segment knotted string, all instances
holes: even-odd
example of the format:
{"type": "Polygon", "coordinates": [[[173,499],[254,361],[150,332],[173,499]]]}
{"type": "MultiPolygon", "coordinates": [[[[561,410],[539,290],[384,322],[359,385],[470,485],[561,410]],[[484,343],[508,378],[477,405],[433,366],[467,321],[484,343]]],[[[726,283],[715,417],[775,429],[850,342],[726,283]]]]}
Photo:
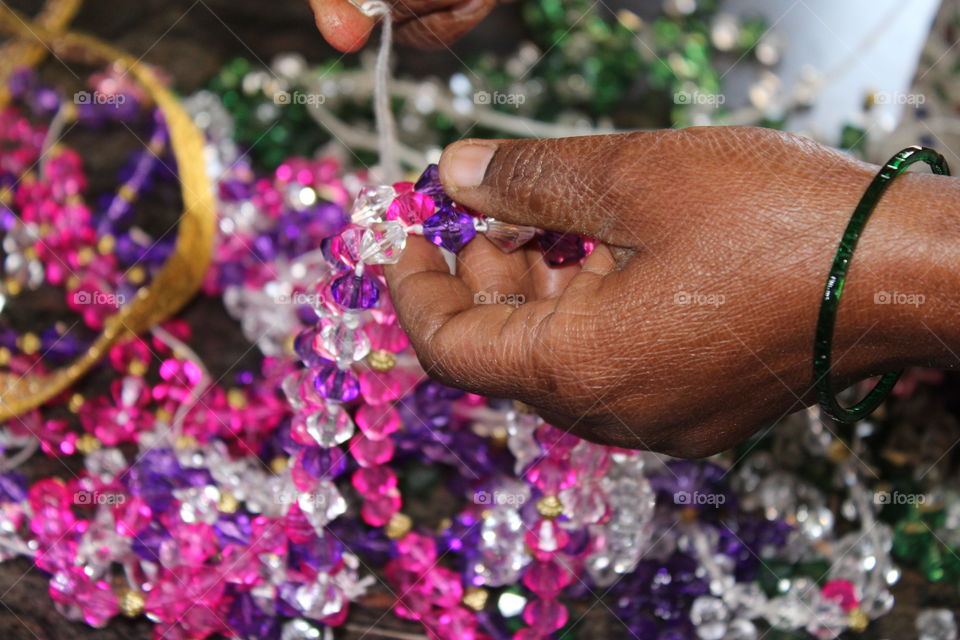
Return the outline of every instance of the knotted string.
{"type": "Polygon", "coordinates": [[[397,145],[395,125],[390,102],[390,56],[392,48],[392,14],[390,5],[382,0],[370,0],[360,3],[355,0],[349,1],[365,15],[372,18],[380,18],[382,24],[381,39],[374,70],[375,79],[373,101],[381,169],[384,182],[391,183],[402,178],[396,150],[397,145]]]}

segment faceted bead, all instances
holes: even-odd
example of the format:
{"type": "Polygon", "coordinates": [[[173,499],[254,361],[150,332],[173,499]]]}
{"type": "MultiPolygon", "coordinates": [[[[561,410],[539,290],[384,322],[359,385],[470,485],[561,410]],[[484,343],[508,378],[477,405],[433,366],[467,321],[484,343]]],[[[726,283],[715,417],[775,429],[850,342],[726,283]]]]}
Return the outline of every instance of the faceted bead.
{"type": "Polygon", "coordinates": [[[446,194],[439,178],[439,172],[437,164],[430,164],[424,171],[414,186],[415,191],[429,195],[438,205],[449,204],[450,200],[446,194]]]}
{"type": "Polygon", "coordinates": [[[824,599],[836,601],[842,607],[844,611],[849,611],[857,607],[859,603],[855,586],[850,581],[846,580],[835,579],[825,583],[821,589],[821,594],[824,599]]]}
{"type": "Polygon", "coordinates": [[[54,575],[50,582],[49,592],[57,607],[66,617],[76,620],[81,619],[93,627],[102,627],[120,611],[117,599],[107,581],[92,581],[84,572],[82,567],[75,566],[54,575]]]}
{"type": "Polygon", "coordinates": [[[303,402],[300,396],[300,390],[302,371],[294,371],[285,376],[281,384],[281,388],[288,403],[294,411],[303,407],[303,402]]]}
{"type": "Polygon", "coordinates": [[[525,607],[523,613],[523,619],[531,628],[547,634],[563,627],[569,618],[568,608],[555,599],[544,600],[532,599],[525,607]]]}
{"type": "Polygon", "coordinates": [[[726,632],[730,613],[725,604],[721,599],[708,596],[701,596],[694,601],[690,611],[690,620],[697,628],[698,636],[703,640],[721,640],[726,632]]]}
{"type": "Polygon", "coordinates": [[[356,225],[352,225],[342,231],[330,240],[330,253],[337,260],[348,267],[354,267],[361,259],[361,244],[367,229],[356,225]]]}
{"type": "Polygon", "coordinates": [[[376,406],[364,404],[356,412],[356,422],[366,437],[372,440],[381,440],[388,437],[400,428],[401,420],[399,412],[391,405],[387,404],[376,406]]]}
{"type": "Polygon", "coordinates": [[[411,531],[396,542],[399,561],[406,570],[417,573],[429,570],[435,565],[437,558],[436,544],[431,537],[411,531]]]}
{"type": "Polygon", "coordinates": [[[575,234],[563,234],[551,231],[544,231],[539,240],[540,247],[544,254],[545,261],[552,266],[560,266],[578,262],[586,256],[586,251],[583,238],[575,234]]]}
{"type": "Polygon", "coordinates": [[[563,490],[574,486],[577,480],[577,474],[574,469],[569,467],[565,461],[559,461],[551,457],[544,457],[531,466],[528,472],[528,479],[543,492],[549,495],[555,495],[563,490]]]}
{"type": "Polygon", "coordinates": [[[953,613],[948,609],[925,609],[918,614],[915,623],[918,640],[957,640],[958,636],[957,624],[953,613]]]}
{"type": "Polygon", "coordinates": [[[373,369],[366,369],[360,372],[360,388],[365,401],[369,404],[374,406],[386,404],[396,401],[412,392],[419,381],[419,376],[409,368],[395,367],[384,373],[373,369]]]}
{"type": "Polygon", "coordinates": [[[361,508],[361,516],[364,521],[371,526],[380,527],[386,525],[394,515],[400,510],[402,503],[399,491],[395,488],[384,493],[378,494],[366,495],[361,508]]]}
{"type": "Polygon", "coordinates": [[[343,370],[335,365],[329,365],[318,373],[314,380],[314,385],[318,393],[325,399],[337,402],[349,402],[357,398],[360,392],[359,380],[351,370],[343,370]]]}
{"type": "Polygon", "coordinates": [[[569,541],[569,534],[553,519],[541,519],[530,529],[525,533],[525,541],[535,556],[540,560],[548,560],[555,554],[565,547],[569,541]]]}
{"type": "Polygon", "coordinates": [[[400,256],[406,244],[407,232],[403,225],[397,221],[389,221],[381,223],[376,223],[366,230],[362,238],[360,252],[360,259],[367,264],[393,264],[399,261],[400,256]]]}
{"type": "Polygon", "coordinates": [[[424,221],[423,226],[423,233],[425,238],[434,244],[442,247],[456,254],[477,235],[472,216],[462,210],[451,207],[442,207],[439,212],[424,221]]]}
{"type": "Polygon", "coordinates": [[[434,214],[436,206],[432,198],[427,194],[416,192],[411,192],[399,196],[392,202],[386,213],[386,220],[398,220],[408,225],[420,224],[434,214]]]}
{"type": "Polygon", "coordinates": [[[389,461],[393,457],[394,451],[394,445],[392,439],[388,438],[377,440],[373,440],[360,433],[354,440],[350,448],[351,453],[359,465],[363,467],[369,467],[383,464],[389,461]]]}
{"type": "Polygon", "coordinates": [[[323,359],[318,350],[319,333],[313,327],[302,330],[294,339],[294,350],[297,355],[304,364],[309,367],[316,367],[320,365],[323,359]]]}
{"type": "Polygon", "coordinates": [[[371,496],[378,493],[384,494],[397,487],[397,477],[391,468],[382,466],[375,467],[362,467],[356,470],[351,479],[352,483],[357,490],[365,496],[371,496]]]}
{"type": "Polygon", "coordinates": [[[331,290],[334,301],[341,306],[351,309],[369,309],[375,306],[379,298],[380,292],[375,279],[366,274],[357,276],[354,272],[349,272],[333,280],[331,290]]]}
{"type": "Polygon", "coordinates": [[[397,182],[392,185],[394,189],[398,196],[406,194],[412,192],[414,189],[414,183],[407,181],[400,181],[402,182],[397,182]]]}
{"type": "Polygon", "coordinates": [[[304,423],[307,432],[320,447],[332,447],[347,441],[354,434],[354,424],[348,411],[334,404],[330,404],[306,416],[304,423]]]}
{"type": "Polygon", "coordinates": [[[362,329],[356,328],[351,328],[338,319],[326,325],[321,331],[320,338],[326,354],[332,359],[336,360],[339,367],[343,369],[349,368],[355,362],[363,359],[370,352],[370,339],[362,329]]]}
{"type": "Polygon", "coordinates": [[[483,233],[486,238],[492,242],[505,253],[510,253],[518,249],[532,239],[536,233],[537,229],[533,227],[513,224],[490,218],[486,218],[486,229],[483,233]]]}
{"type": "Polygon", "coordinates": [[[356,225],[367,226],[373,222],[382,220],[384,215],[392,200],[396,197],[396,193],[392,186],[369,186],[363,188],[358,195],[351,210],[351,219],[356,225]]]}
{"type": "Polygon", "coordinates": [[[319,481],[318,485],[313,491],[302,494],[298,497],[297,503],[302,513],[318,533],[322,533],[325,526],[345,512],[347,507],[346,502],[334,483],[328,479],[324,478],[319,481]]]}
{"type": "Polygon", "coordinates": [[[523,584],[539,596],[546,599],[556,598],[569,583],[571,579],[570,573],[557,562],[535,560],[527,566],[523,576],[523,584]]]}

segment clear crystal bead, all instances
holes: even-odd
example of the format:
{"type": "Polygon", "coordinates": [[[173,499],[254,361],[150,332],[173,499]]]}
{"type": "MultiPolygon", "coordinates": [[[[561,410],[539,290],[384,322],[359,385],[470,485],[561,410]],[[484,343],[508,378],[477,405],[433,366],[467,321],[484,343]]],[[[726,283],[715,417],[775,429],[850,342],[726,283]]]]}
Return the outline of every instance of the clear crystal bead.
{"type": "Polygon", "coordinates": [[[388,221],[373,224],[362,236],[360,251],[360,259],[367,264],[393,264],[399,261],[400,256],[406,244],[407,232],[403,225],[398,221],[388,221]]]}
{"type": "Polygon", "coordinates": [[[486,228],[483,232],[486,238],[495,244],[505,253],[509,253],[519,248],[534,237],[537,228],[526,226],[513,224],[490,218],[486,218],[486,228]]]}
{"type": "Polygon", "coordinates": [[[282,628],[280,640],[320,640],[322,635],[321,631],[306,620],[299,618],[295,618],[285,623],[282,628]]]}
{"type": "Polygon", "coordinates": [[[722,640],[756,640],[758,636],[758,632],[754,623],[747,619],[739,618],[730,623],[722,640]]]}
{"type": "Polygon", "coordinates": [[[295,593],[295,605],[306,617],[319,620],[333,615],[339,612],[344,604],[343,594],[328,573],[319,573],[315,581],[301,586],[295,593]]]}
{"type": "Polygon", "coordinates": [[[362,189],[354,202],[351,212],[351,220],[356,224],[368,227],[371,223],[381,221],[392,200],[396,197],[396,193],[392,186],[367,186],[362,189]]]}
{"type": "Polygon", "coordinates": [[[690,612],[690,620],[696,627],[698,636],[703,640],[722,640],[727,630],[727,621],[730,615],[729,611],[721,599],[708,596],[701,596],[694,600],[690,612]]]}
{"type": "Polygon", "coordinates": [[[346,441],[353,435],[355,428],[354,423],[348,412],[333,404],[328,405],[309,415],[305,419],[307,431],[321,447],[333,447],[346,441]]]}
{"type": "Polygon", "coordinates": [[[918,636],[918,640],[957,640],[958,636],[957,626],[953,612],[947,609],[927,609],[920,612],[917,617],[915,623],[918,636]]]}
{"type": "Polygon", "coordinates": [[[369,336],[360,328],[350,328],[340,321],[335,320],[323,328],[321,335],[323,347],[337,362],[338,366],[342,369],[348,368],[355,362],[363,359],[370,351],[371,346],[369,336]]]}
{"type": "Polygon", "coordinates": [[[346,501],[332,481],[322,477],[316,489],[310,492],[300,494],[296,500],[303,514],[320,534],[324,527],[346,511],[346,501]]]}

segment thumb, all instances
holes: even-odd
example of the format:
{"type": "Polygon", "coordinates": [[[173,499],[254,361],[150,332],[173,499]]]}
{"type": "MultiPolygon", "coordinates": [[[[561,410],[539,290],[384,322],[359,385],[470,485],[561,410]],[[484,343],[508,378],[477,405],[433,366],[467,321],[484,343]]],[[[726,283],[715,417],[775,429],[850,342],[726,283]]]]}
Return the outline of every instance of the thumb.
{"type": "Polygon", "coordinates": [[[631,246],[636,237],[636,224],[627,214],[636,210],[636,201],[644,173],[644,137],[653,134],[633,133],[551,139],[516,140],[491,140],[469,139],[456,142],[445,149],[439,163],[440,178],[448,194],[456,201],[489,216],[516,224],[535,226],[555,231],[582,234],[616,246],[631,246]]]}

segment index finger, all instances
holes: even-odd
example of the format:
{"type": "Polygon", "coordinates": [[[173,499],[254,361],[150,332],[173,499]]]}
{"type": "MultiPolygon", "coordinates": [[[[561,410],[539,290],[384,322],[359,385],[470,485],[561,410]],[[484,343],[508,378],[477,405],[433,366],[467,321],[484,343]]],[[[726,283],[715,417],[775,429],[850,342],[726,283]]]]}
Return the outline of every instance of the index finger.
{"type": "Polygon", "coordinates": [[[462,278],[452,274],[438,249],[423,238],[411,237],[398,263],[384,266],[391,296],[399,318],[426,372],[444,383],[475,393],[491,396],[515,397],[535,392],[540,385],[536,377],[536,354],[537,334],[556,304],[551,300],[537,301],[517,306],[502,304],[475,304],[473,292],[462,278]]]}

